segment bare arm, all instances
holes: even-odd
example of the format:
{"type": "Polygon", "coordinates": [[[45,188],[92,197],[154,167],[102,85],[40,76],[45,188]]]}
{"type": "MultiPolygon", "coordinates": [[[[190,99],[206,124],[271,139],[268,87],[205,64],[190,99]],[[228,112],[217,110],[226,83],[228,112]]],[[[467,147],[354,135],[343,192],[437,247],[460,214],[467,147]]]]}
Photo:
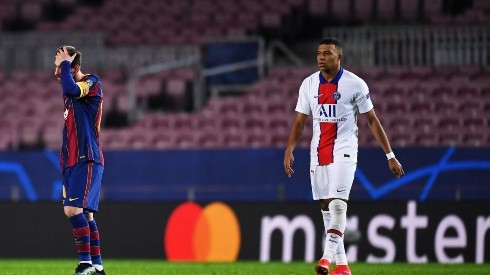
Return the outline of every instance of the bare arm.
{"type": "Polygon", "coordinates": [[[308,116],[305,114],[298,112],[292,127],[289,138],[287,146],[285,152],[283,165],[286,173],[290,178],[294,171],[292,168],[292,165],[294,161],[294,157],[293,152],[300,140],[304,129],[305,122],[308,116]]]}
{"type": "MultiPolygon", "coordinates": [[[[391,152],[393,152],[386,134],[380,122],[375,113],[374,109],[371,109],[370,111],[364,114],[372,133],[382,148],[386,155],[391,152]]],[[[395,157],[388,160],[389,167],[393,174],[398,179],[404,175],[404,171],[402,166],[395,157]]]]}

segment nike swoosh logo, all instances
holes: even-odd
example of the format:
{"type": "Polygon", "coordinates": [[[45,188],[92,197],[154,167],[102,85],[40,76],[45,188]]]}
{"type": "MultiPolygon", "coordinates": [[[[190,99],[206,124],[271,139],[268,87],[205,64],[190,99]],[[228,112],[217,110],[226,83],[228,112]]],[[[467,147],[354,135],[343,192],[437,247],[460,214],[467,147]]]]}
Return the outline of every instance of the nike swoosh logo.
{"type": "Polygon", "coordinates": [[[323,95],[324,94],[321,94],[314,96],[314,98],[317,98],[323,95]]]}
{"type": "Polygon", "coordinates": [[[344,189],[337,189],[336,191],[339,193],[343,192],[346,190],[344,189]]]}
{"type": "Polygon", "coordinates": [[[69,201],[74,201],[78,199],[79,198],[69,198],[69,201]]]}

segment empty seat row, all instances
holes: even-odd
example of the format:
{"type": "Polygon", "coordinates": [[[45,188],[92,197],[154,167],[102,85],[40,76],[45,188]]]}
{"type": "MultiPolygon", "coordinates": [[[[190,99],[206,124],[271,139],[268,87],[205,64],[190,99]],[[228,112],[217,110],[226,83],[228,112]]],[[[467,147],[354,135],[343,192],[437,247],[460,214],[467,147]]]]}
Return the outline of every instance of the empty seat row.
{"type": "MultiPolygon", "coordinates": [[[[108,130],[107,148],[117,148],[124,146],[135,148],[144,144],[144,148],[161,147],[181,148],[187,146],[200,146],[220,148],[230,146],[227,141],[244,146],[276,146],[286,143],[295,114],[294,110],[301,81],[314,70],[310,68],[296,68],[285,67],[270,70],[269,75],[252,86],[251,90],[242,95],[211,98],[201,111],[188,113],[147,112],[133,125],[119,129],[109,129],[103,124],[104,133],[108,130]],[[174,138],[177,134],[183,138],[174,138]],[[171,134],[173,138],[165,137],[171,134]]],[[[487,144],[485,130],[490,124],[490,104],[488,83],[481,86],[465,84],[467,89],[475,89],[466,96],[462,93],[463,85],[457,89],[452,89],[443,83],[431,85],[431,90],[415,90],[400,86],[400,82],[380,85],[371,85],[373,100],[379,117],[388,132],[398,136],[394,141],[395,146],[416,146],[418,138],[432,132],[436,133],[440,139],[457,135],[456,142],[461,145],[480,146],[487,144]],[[475,136],[482,136],[482,142],[476,145],[475,136]],[[471,145],[465,143],[472,140],[471,145]]],[[[3,99],[0,103],[2,137],[1,148],[17,148],[24,143],[37,143],[40,139],[48,146],[59,147],[59,137],[63,122],[61,118],[62,106],[59,84],[54,80],[49,80],[54,84],[46,86],[42,77],[34,81],[36,89],[27,88],[20,73],[16,73],[17,77],[4,76],[0,82],[0,92],[3,99]],[[16,83],[15,89],[10,88],[11,83],[16,83]]],[[[123,103],[127,96],[123,76],[114,76],[117,81],[107,81],[105,96],[105,115],[119,103],[123,103]]],[[[369,133],[360,139],[368,145],[372,141],[369,133]]],[[[109,72],[100,72],[103,78],[112,79],[109,72]]],[[[362,130],[366,127],[361,119],[359,123],[362,130]]],[[[300,146],[308,146],[308,142],[303,140],[300,146]]],[[[173,73],[171,79],[179,74],[173,73]]],[[[182,77],[186,77],[187,73],[182,73],[182,77]]]]}

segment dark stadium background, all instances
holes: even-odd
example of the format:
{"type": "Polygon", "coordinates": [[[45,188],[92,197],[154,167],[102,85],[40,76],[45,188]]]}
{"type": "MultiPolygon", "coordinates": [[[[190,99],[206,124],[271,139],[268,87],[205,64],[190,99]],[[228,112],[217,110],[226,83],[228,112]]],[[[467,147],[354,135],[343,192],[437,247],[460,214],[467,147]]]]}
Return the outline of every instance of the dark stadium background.
{"type": "MultiPolygon", "coordinates": [[[[427,229],[419,229],[416,254],[429,256],[424,261],[449,262],[483,262],[489,260],[488,245],[490,187],[490,71],[489,67],[490,1],[480,0],[272,0],[264,1],[186,0],[143,1],[115,0],[0,0],[0,211],[5,219],[15,220],[14,225],[0,230],[2,237],[1,257],[70,257],[72,253],[60,202],[61,179],[58,166],[58,154],[63,123],[60,86],[54,77],[54,51],[59,45],[72,44],[83,52],[83,72],[100,75],[104,92],[104,112],[101,140],[106,159],[101,205],[101,227],[111,233],[105,236],[107,257],[134,257],[165,258],[162,241],[166,220],[178,203],[194,200],[204,206],[212,201],[224,201],[235,210],[242,228],[251,225],[242,245],[239,259],[259,259],[260,217],[285,214],[290,218],[303,213],[317,223],[320,216],[310,194],[308,174],[308,146],[312,131],[307,129],[296,154],[295,175],[289,180],[282,170],[283,152],[294,116],[294,108],[300,82],[315,70],[316,45],[324,37],[336,37],[344,43],[344,67],[362,77],[368,84],[377,113],[407,174],[401,181],[393,181],[382,154],[363,119],[359,120],[360,149],[358,170],[351,195],[351,206],[348,214],[359,218],[358,228],[364,237],[358,245],[357,261],[369,261],[369,253],[388,261],[419,261],[409,258],[405,241],[407,229],[400,225],[409,205],[414,201],[428,219],[427,229]],[[387,252],[372,244],[366,236],[370,219],[385,212],[397,221],[394,229],[379,232],[395,241],[397,253],[395,259],[383,258],[387,252]],[[457,216],[467,227],[464,236],[452,222],[444,235],[448,238],[460,236],[466,241],[444,249],[449,258],[439,256],[432,241],[442,220],[457,216]],[[125,213],[138,216],[143,227],[131,226],[126,229],[147,239],[132,243],[134,254],[118,249],[112,224],[123,227],[125,213]],[[160,210],[161,220],[154,222],[154,215],[146,215],[149,208],[160,210]],[[54,234],[48,220],[58,223],[59,234],[54,234]],[[34,233],[33,224],[42,221],[44,225],[34,233]],[[475,240],[483,240],[483,247],[475,246],[475,240]],[[52,236],[40,240],[37,235],[52,236]]],[[[295,236],[294,260],[303,260],[302,247],[305,239],[295,236]]],[[[271,252],[271,259],[281,260],[281,237],[272,239],[279,249],[271,252]]],[[[315,257],[320,256],[321,246],[316,243],[315,257]]],[[[317,224],[317,238],[321,237],[321,224],[317,224]]]]}

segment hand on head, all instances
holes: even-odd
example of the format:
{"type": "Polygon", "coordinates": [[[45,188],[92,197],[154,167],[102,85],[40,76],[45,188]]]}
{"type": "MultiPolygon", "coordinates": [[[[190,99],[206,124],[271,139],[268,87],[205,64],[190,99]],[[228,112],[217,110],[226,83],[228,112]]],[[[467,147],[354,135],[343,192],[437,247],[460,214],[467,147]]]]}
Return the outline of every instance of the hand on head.
{"type": "Polygon", "coordinates": [[[76,53],[71,56],[69,54],[65,47],[61,47],[57,52],[55,58],[55,64],[56,66],[60,66],[61,62],[66,61],[72,62],[76,56],[76,53]]]}

